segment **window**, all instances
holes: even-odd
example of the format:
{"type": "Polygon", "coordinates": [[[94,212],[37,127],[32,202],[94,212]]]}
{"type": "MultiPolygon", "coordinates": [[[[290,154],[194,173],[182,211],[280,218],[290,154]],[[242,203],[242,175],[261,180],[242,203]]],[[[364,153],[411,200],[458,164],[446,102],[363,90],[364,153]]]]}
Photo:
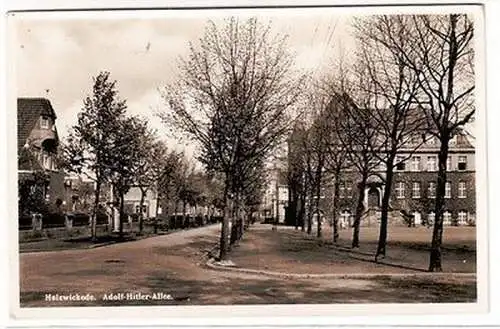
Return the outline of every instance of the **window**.
{"type": "Polygon", "coordinates": [[[49,118],[44,116],[43,115],[40,119],[40,128],[43,129],[49,129],[50,121],[49,123],[49,118]]]}
{"type": "Polygon", "coordinates": [[[45,169],[51,169],[51,159],[49,155],[45,153],[43,153],[42,156],[42,164],[45,169]]]}
{"type": "Polygon", "coordinates": [[[420,159],[422,159],[418,156],[413,156],[411,160],[412,166],[412,171],[420,171],[420,159]]]}
{"type": "Polygon", "coordinates": [[[348,197],[352,195],[352,183],[350,182],[345,182],[347,195],[345,196],[348,197]]]}
{"type": "Polygon", "coordinates": [[[430,171],[436,171],[437,169],[437,165],[436,167],[437,161],[437,157],[435,156],[428,156],[427,159],[427,170],[430,171]]]}
{"type": "MultiPolygon", "coordinates": [[[[140,205],[136,205],[135,208],[135,213],[139,213],[140,211],[140,205]]],[[[143,205],[142,208],[142,212],[145,214],[147,211],[146,205],[143,205]]]]}
{"type": "Polygon", "coordinates": [[[342,228],[346,228],[346,227],[350,226],[350,222],[351,214],[349,211],[346,210],[342,212],[340,216],[340,224],[342,228]]]}
{"type": "Polygon", "coordinates": [[[458,170],[466,170],[467,168],[467,157],[465,156],[459,156],[458,159],[458,170]]]}
{"type": "Polygon", "coordinates": [[[446,182],[445,185],[445,198],[451,198],[451,182],[446,182]]]}
{"type": "Polygon", "coordinates": [[[443,225],[451,225],[451,213],[449,211],[445,211],[443,214],[443,225]]]}
{"type": "Polygon", "coordinates": [[[428,197],[431,198],[435,198],[436,196],[436,183],[434,182],[429,182],[428,191],[428,197]]]}
{"type": "Polygon", "coordinates": [[[464,181],[460,181],[458,184],[458,198],[466,198],[466,183],[464,181]]]}
{"type": "Polygon", "coordinates": [[[397,182],[396,184],[396,188],[395,190],[396,194],[396,198],[399,199],[403,199],[405,196],[405,186],[404,182],[397,182]]]}
{"type": "Polygon", "coordinates": [[[346,189],[345,182],[341,182],[339,185],[339,197],[341,198],[345,198],[346,193],[346,189]]]}
{"type": "Polygon", "coordinates": [[[431,211],[431,212],[428,213],[427,219],[428,225],[430,225],[434,224],[435,218],[435,213],[431,211]]]}
{"type": "Polygon", "coordinates": [[[412,190],[413,198],[420,198],[420,182],[413,182],[412,190]]]}
{"type": "Polygon", "coordinates": [[[468,221],[468,213],[464,211],[459,211],[458,216],[458,225],[466,225],[468,221]]]}
{"type": "Polygon", "coordinates": [[[451,171],[452,169],[452,161],[451,156],[448,156],[446,165],[446,169],[447,171],[451,171]]]}
{"type": "Polygon", "coordinates": [[[403,159],[404,159],[403,157],[399,156],[396,159],[396,170],[404,171],[405,169],[405,163],[403,159]]]}

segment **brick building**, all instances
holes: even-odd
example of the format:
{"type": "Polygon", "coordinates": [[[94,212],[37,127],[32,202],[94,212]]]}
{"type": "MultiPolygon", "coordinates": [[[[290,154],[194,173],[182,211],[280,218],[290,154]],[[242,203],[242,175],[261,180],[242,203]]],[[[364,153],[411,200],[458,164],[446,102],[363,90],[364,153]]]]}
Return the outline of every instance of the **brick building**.
{"type": "MultiPolygon", "coordinates": [[[[438,165],[439,143],[434,137],[418,135],[412,140],[413,145],[408,145],[407,151],[403,150],[398,154],[396,161],[397,165],[394,172],[393,185],[391,195],[389,221],[406,222],[411,219],[416,225],[432,223],[434,219],[434,201],[436,193],[436,186],[438,165]]],[[[476,217],[475,168],[475,150],[465,133],[461,133],[454,137],[450,144],[447,166],[447,178],[445,200],[444,225],[470,225],[475,223],[476,217]]],[[[379,165],[379,170],[370,176],[364,194],[364,207],[363,226],[377,223],[379,219],[384,185],[385,168],[379,165]]],[[[352,221],[359,190],[357,186],[357,175],[351,171],[345,171],[339,190],[340,200],[339,204],[341,220],[352,221]]],[[[332,216],[330,211],[333,191],[326,186],[320,210],[327,218],[332,216]]]]}
{"type": "Polygon", "coordinates": [[[17,107],[18,175],[20,180],[27,181],[33,180],[36,173],[43,173],[47,179],[44,184],[37,183],[37,186],[32,186],[32,191],[38,189],[43,195],[45,200],[50,204],[54,203],[58,200],[64,201],[65,196],[64,177],[64,172],[57,167],[57,156],[59,144],[59,138],[56,126],[56,114],[49,100],[44,98],[17,98],[17,107]]]}

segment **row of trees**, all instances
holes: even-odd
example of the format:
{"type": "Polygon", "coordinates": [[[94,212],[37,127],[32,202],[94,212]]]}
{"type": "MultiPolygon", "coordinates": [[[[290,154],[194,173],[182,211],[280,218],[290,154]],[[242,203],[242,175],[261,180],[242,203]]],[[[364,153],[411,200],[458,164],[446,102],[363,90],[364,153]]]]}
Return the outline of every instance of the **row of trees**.
{"type": "MultiPolygon", "coordinates": [[[[351,168],[356,170],[358,177],[358,195],[355,209],[352,247],[359,247],[359,225],[364,212],[363,201],[367,180],[372,175],[376,175],[381,167],[386,171],[379,177],[384,185],[381,206],[380,233],[376,258],[385,257],[389,208],[395,168],[421,146],[424,140],[414,143],[415,135],[434,136],[440,144],[438,171],[436,181],[435,217],[429,271],[441,271],[441,250],[447,160],[450,140],[472,120],[475,112],[473,92],[475,83],[474,79],[473,24],[468,16],[451,14],[438,16],[418,15],[375,16],[356,20],[354,25],[357,44],[356,59],[350,67],[341,63],[330,77],[314,84],[314,88],[309,92],[307,106],[313,110],[298,121],[290,138],[289,177],[292,198],[291,211],[304,226],[304,214],[307,213],[307,231],[311,233],[311,216],[319,207],[320,193],[325,182],[333,182],[333,242],[338,240],[338,192],[344,169],[351,168]]],[[[318,220],[318,236],[321,236],[321,224],[318,220]]]]}
{"type": "Polygon", "coordinates": [[[271,27],[262,25],[254,17],[242,23],[234,17],[227,20],[221,28],[210,21],[203,37],[195,44],[191,44],[189,54],[181,63],[181,73],[178,81],[162,90],[167,108],[159,114],[166,124],[173,126],[188,136],[199,148],[198,160],[202,163],[207,171],[220,176],[223,182],[223,197],[224,219],[222,225],[220,241],[220,260],[226,259],[229,242],[229,226],[238,227],[236,238],[241,237],[246,222],[259,205],[266,178],[266,162],[286,134],[293,119],[290,110],[298,97],[300,80],[293,71],[293,57],[288,53],[286,36],[271,34],[271,27]]]}
{"type": "MultiPolygon", "coordinates": [[[[180,62],[180,75],[176,81],[162,90],[165,108],[157,114],[167,126],[183,133],[198,146],[197,160],[203,165],[207,176],[221,181],[220,205],[224,212],[220,242],[220,259],[226,259],[229,242],[230,225],[236,237],[241,237],[245,223],[257,208],[266,177],[266,162],[293,128],[292,139],[296,145],[289,150],[292,166],[289,175],[299,217],[309,216],[307,231],[311,232],[311,216],[319,202],[322,184],[328,180],[334,183],[334,214],[338,213],[338,193],[342,174],[347,167],[356,169],[361,178],[355,216],[353,246],[359,245],[359,225],[363,212],[362,197],[367,179],[381,163],[385,167],[380,236],[376,257],[384,256],[387,237],[387,225],[394,167],[401,161],[396,158],[403,148],[409,157],[408,144],[415,132],[424,132],[435,136],[441,143],[430,270],[441,270],[440,247],[442,237],[444,194],[449,140],[474,116],[473,94],[474,82],[473,24],[467,16],[454,14],[438,16],[373,16],[357,20],[354,25],[357,44],[356,59],[352,65],[341,65],[327,78],[306,90],[303,77],[294,70],[294,58],[288,51],[286,36],[273,34],[270,26],[264,26],[252,18],[244,22],[230,17],[222,27],[210,22],[202,39],[190,45],[189,54],[180,62]]],[[[66,152],[71,169],[80,172],[91,172],[96,184],[95,206],[99,203],[100,186],[108,181],[113,185],[123,215],[123,196],[132,184],[148,186],[174,173],[161,160],[165,147],[149,148],[155,139],[143,120],[125,115],[126,104],[117,98],[115,83],[109,80],[109,73],[102,73],[95,80],[93,95],[85,100],[84,108],[70,137],[66,152]]],[[[334,216],[334,241],[338,240],[338,219],[334,216]]],[[[183,183],[173,183],[171,189],[182,189],[183,183]]],[[[181,195],[192,198],[192,191],[184,191],[181,195]]],[[[316,234],[321,235],[321,223],[316,234]]]]}
{"type": "Polygon", "coordinates": [[[126,115],[126,102],[118,97],[116,81],[110,80],[110,72],[101,72],[94,80],[92,95],[85,98],[82,110],[78,115],[78,123],[72,128],[68,137],[63,146],[62,164],[66,171],[85,175],[95,183],[92,217],[92,238],[96,237],[96,218],[101,201],[101,193],[104,185],[112,186],[114,205],[119,211],[120,222],[119,233],[123,234],[123,223],[125,219],[125,195],[132,186],[137,186],[141,191],[139,219],[139,230],[142,234],[144,215],[142,211],[146,195],[151,190],[155,190],[157,198],[156,219],[158,215],[160,201],[171,201],[172,209],[165,209],[166,214],[179,212],[178,205],[182,204],[182,212],[186,217],[186,206],[216,205],[220,204],[219,188],[215,177],[208,176],[196,169],[194,165],[183,153],[169,150],[165,142],[161,141],[143,118],[126,115]]]}

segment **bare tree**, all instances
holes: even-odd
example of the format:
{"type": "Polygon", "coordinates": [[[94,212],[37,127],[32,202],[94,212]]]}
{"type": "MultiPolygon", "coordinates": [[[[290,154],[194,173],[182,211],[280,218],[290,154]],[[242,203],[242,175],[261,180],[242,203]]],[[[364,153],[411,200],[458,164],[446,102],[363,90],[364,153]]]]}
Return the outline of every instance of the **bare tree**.
{"type": "Polygon", "coordinates": [[[325,179],[325,174],[328,154],[327,153],[329,132],[329,128],[325,121],[324,112],[327,105],[326,99],[317,95],[311,96],[311,109],[316,112],[312,114],[312,121],[303,140],[303,148],[305,151],[307,184],[309,185],[308,216],[308,222],[307,233],[311,234],[312,228],[312,218],[315,213],[317,217],[317,237],[322,237],[322,227],[320,209],[320,201],[322,197],[322,186],[325,179]]]}
{"type": "Polygon", "coordinates": [[[339,230],[338,217],[339,213],[340,185],[344,176],[345,170],[349,168],[350,164],[348,160],[348,153],[349,149],[345,142],[345,135],[344,126],[342,123],[346,119],[344,115],[344,108],[349,105],[344,98],[345,95],[332,94],[325,114],[322,120],[327,123],[327,130],[328,134],[326,142],[326,149],[327,159],[326,170],[330,173],[333,180],[333,193],[332,212],[333,242],[337,244],[339,237],[339,230]]]}
{"type": "Polygon", "coordinates": [[[342,134],[339,135],[339,139],[346,149],[347,163],[354,167],[359,176],[359,180],[357,184],[358,192],[354,216],[353,226],[353,232],[351,248],[359,248],[359,237],[361,220],[364,213],[364,202],[365,190],[368,180],[371,175],[375,174],[381,162],[379,156],[377,156],[378,151],[376,141],[378,132],[376,126],[373,121],[368,109],[357,106],[349,95],[345,93],[341,96],[343,120],[339,120],[338,123],[341,127],[342,134]]]}
{"type": "Polygon", "coordinates": [[[191,43],[189,55],[181,64],[182,73],[179,81],[164,89],[163,96],[167,104],[167,109],[160,114],[164,121],[171,122],[198,143],[201,153],[198,158],[208,170],[224,173],[224,185],[225,215],[221,230],[220,259],[226,259],[229,217],[231,212],[228,206],[233,192],[235,176],[242,165],[241,161],[264,157],[277,145],[281,142],[281,138],[289,128],[288,112],[298,93],[298,88],[291,75],[292,59],[286,50],[286,37],[272,35],[270,26],[261,26],[254,17],[242,24],[237,18],[230,18],[221,29],[211,21],[207,27],[204,36],[196,46],[191,43]],[[239,156],[243,152],[245,157],[239,156]]]}
{"type": "MultiPolygon", "coordinates": [[[[412,48],[406,48],[400,45],[399,51],[403,54],[408,67],[415,71],[422,91],[417,99],[426,116],[430,134],[435,136],[440,143],[438,173],[435,206],[435,217],[430,257],[429,271],[442,271],[441,258],[441,247],[443,231],[443,220],[445,188],[447,177],[446,166],[449,150],[449,143],[451,139],[462,131],[465,125],[474,118],[475,110],[473,93],[475,88],[473,35],[474,31],[473,23],[467,15],[450,14],[437,16],[421,15],[411,17],[411,30],[412,48]]],[[[398,16],[398,20],[403,20],[398,16]]]]}
{"type": "Polygon", "coordinates": [[[376,121],[371,114],[370,103],[371,94],[366,92],[370,87],[371,82],[363,63],[359,65],[355,64],[347,65],[343,54],[339,60],[334,78],[332,94],[335,95],[339,108],[339,119],[335,121],[338,141],[342,144],[345,150],[345,169],[354,168],[359,176],[356,186],[358,190],[354,216],[353,226],[352,248],[359,248],[359,237],[361,220],[364,213],[364,201],[365,191],[369,177],[377,173],[380,163],[381,144],[377,143],[379,132],[376,121]]]}
{"type": "Polygon", "coordinates": [[[287,141],[288,150],[287,155],[287,183],[289,191],[289,209],[288,214],[290,222],[294,223],[296,230],[300,225],[303,232],[305,229],[305,212],[306,190],[305,177],[306,173],[305,162],[305,151],[302,146],[302,138],[304,138],[305,131],[303,123],[299,120],[297,120],[287,141]]]}
{"type": "Polygon", "coordinates": [[[411,35],[408,31],[409,18],[396,18],[393,16],[374,16],[355,22],[356,37],[359,45],[358,57],[362,71],[370,79],[364,86],[364,98],[367,102],[372,119],[379,129],[377,136],[377,145],[382,146],[382,151],[374,150],[385,166],[385,182],[381,210],[380,233],[375,260],[381,257],[385,257],[386,249],[389,206],[393,181],[393,172],[396,165],[405,159],[397,161],[396,156],[404,150],[408,158],[421,144],[412,145],[411,140],[416,133],[420,134],[425,127],[425,119],[421,113],[416,107],[416,98],[420,90],[420,86],[417,73],[406,65],[401,49],[408,49],[412,47],[411,35]]]}

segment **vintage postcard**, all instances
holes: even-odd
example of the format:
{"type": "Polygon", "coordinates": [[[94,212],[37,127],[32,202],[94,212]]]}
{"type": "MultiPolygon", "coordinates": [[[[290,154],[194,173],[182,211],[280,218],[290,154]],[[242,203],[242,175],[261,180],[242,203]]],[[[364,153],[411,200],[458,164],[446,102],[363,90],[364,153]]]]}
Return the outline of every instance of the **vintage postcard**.
{"type": "Polygon", "coordinates": [[[194,317],[228,313],[235,315],[345,315],[485,312],[488,286],[487,237],[483,25],[481,5],[439,7],[287,7],[222,9],[177,9],[16,12],[8,13],[9,115],[12,158],[12,184],[17,186],[17,198],[12,197],[10,231],[15,243],[12,252],[12,311],[19,317],[59,317],[98,314],[121,316],[155,314],[194,317]]]}

